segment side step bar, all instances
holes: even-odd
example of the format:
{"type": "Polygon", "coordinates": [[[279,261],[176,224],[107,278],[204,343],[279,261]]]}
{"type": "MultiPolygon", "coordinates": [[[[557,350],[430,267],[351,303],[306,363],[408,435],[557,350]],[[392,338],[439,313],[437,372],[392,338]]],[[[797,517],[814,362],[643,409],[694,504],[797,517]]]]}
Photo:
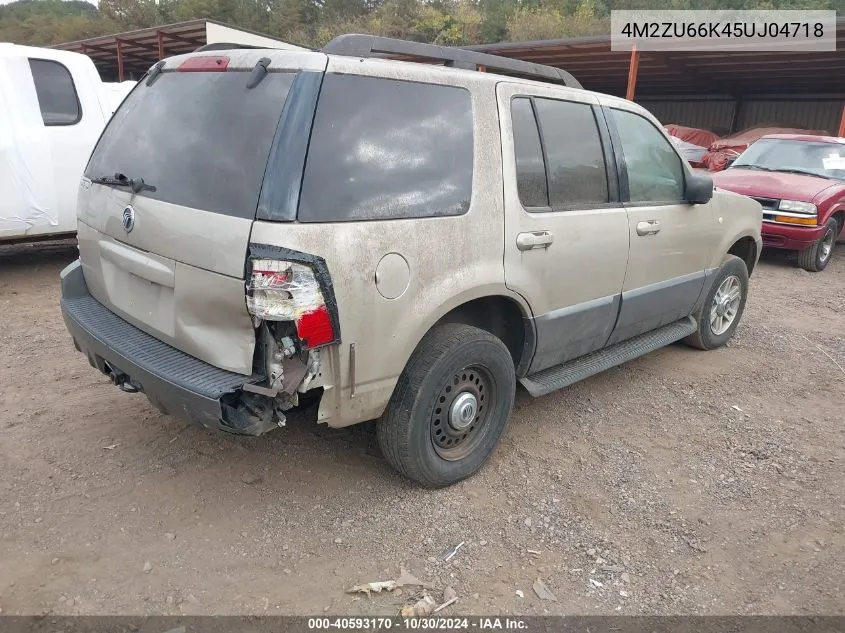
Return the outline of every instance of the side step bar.
{"type": "Polygon", "coordinates": [[[692,316],[657,329],[567,362],[541,371],[519,380],[532,396],[537,397],[542,396],[609,369],[682,339],[696,331],[698,325],[692,316]]]}

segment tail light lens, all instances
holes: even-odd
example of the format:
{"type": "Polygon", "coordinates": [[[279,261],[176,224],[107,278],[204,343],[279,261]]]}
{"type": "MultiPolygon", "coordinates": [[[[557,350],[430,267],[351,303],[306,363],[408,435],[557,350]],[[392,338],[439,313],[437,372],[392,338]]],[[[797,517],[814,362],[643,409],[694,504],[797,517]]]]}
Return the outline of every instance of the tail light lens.
{"type": "Polygon", "coordinates": [[[248,284],[247,305],[250,313],[257,318],[269,321],[290,321],[295,323],[298,336],[304,349],[309,349],[333,343],[336,337],[331,316],[319,283],[310,267],[300,263],[266,259],[253,259],[251,274],[248,284]]]}
{"type": "Polygon", "coordinates": [[[222,72],[226,71],[230,60],[228,56],[201,56],[189,58],[176,69],[180,72],[222,72]]]}

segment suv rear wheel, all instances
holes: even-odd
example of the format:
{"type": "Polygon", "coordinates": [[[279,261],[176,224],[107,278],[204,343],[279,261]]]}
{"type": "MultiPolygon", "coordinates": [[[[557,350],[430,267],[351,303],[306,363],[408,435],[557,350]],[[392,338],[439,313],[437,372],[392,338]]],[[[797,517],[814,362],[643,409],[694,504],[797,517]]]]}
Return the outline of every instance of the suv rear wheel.
{"type": "Polygon", "coordinates": [[[819,240],[811,246],[798,254],[798,263],[801,268],[811,272],[818,272],[824,270],[830,261],[833,249],[836,243],[837,237],[841,228],[835,218],[830,218],[825,225],[825,230],[819,240]]]}
{"type": "Polygon", "coordinates": [[[386,411],[378,423],[377,431],[380,447],[387,460],[402,474],[426,486],[440,487],[456,483],[477,471],[491,454],[503,433],[513,405],[516,383],[513,358],[502,341],[484,330],[463,324],[448,324],[437,327],[427,334],[412,356],[399,381],[386,411]]]}

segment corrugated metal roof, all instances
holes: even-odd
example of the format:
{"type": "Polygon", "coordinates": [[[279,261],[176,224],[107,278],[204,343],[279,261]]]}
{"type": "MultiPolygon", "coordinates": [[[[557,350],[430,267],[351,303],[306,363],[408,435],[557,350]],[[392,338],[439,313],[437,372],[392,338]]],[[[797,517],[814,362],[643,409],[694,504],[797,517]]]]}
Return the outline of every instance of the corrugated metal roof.
{"type": "Polygon", "coordinates": [[[92,59],[103,77],[109,79],[116,77],[117,73],[118,42],[120,45],[123,67],[126,74],[142,75],[161,58],[192,52],[207,43],[207,24],[214,24],[241,32],[263,37],[270,37],[260,33],[207,19],[199,19],[116,34],[95,37],[56,45],[51,47],[86,54],[92,59]]]}
{"type": "MultiPolygon", "coordinates": [[[[823,52],[757,52],[742,50],[665,52],[661,51],[640,51],[637,94],[648,95],[718,94],[740,96],[763,94],[840,93],[845,93],[845,19],[837,20],[837,51],[823,52]]],[[[610,36],[494,44],[466,47],[471,49],[568,69],[587,89],[618,95],[625,95],[631,53],[611,51],[610,36]]]]}
{"type": "Polygon", "coordinates": [[[206,24],[209,20],[202,19],[92,38],[60,44],[52,47],[86,54],[92,59],[103,77],[110,77],[116,73],[117,59],[117,41],[121,43],[124,70],[128,73],[144,74],[159,58],[159,53],[163,52],[166,57],[192,51],[206,43],[206,24]]]}

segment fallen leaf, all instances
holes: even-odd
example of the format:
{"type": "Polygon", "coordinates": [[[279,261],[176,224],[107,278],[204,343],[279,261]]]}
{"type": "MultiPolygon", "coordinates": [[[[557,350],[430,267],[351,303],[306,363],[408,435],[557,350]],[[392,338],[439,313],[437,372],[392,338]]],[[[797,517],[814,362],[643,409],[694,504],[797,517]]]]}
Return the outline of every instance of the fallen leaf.
{"type": "Polygon", "coordinates": [[[533,589],[538,598],[542,600],[551,601],[557,601],[556,597],[542,581],[539,578],[533,582],[533,589]]]}
{"type": "Polygon", "coordinates": [[[396,581],[391,580],[385,581],[372,582],[354,586],[347,591],[347,593],[366,593],[368,596],[371,592],[378,593],[384,590],[391,591],[397,587],[396,581]]]}
{"type": "Polygon", "coordinates": [[[424,617],[430,615],[436,606],[434,601],[429,595],[425,595],[422,599],[412,606],[406,606],[401,609],[401,615],[404,617],[424,617]]]}
{"type": "Polygon", "coordinates": [[[433,588],[431,584],[418,579],[402,567],[399,578],[395,580],[381,581],[367,583],[355,586],[347,590],[347,593],[364,593],[368,595],[371,593],[379,593],[382,591],[392,591],[400,587],[409,586],[414,586],[426,588],[433,588]]]}

